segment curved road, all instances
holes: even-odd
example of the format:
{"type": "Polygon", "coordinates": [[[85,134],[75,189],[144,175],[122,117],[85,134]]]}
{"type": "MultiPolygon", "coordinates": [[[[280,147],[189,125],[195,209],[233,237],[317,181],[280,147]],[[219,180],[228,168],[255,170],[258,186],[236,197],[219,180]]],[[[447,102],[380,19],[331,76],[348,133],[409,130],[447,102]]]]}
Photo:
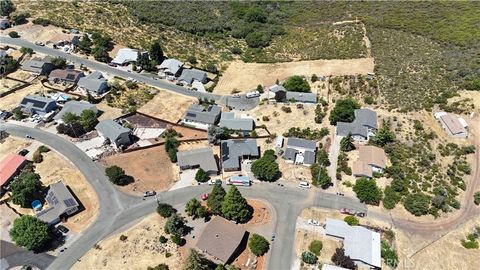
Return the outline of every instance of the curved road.
{"type": "Polygon", "coordinates": [[[60,50],[55,49],[43,46],[39,46],[26,40],[19,38],[11,38],[7,36],[0,36],[0,43],[5,44],[23,47],[30,48],[37,52],[56,57],[61,57],[71,62],[83,65],[91,69],[103,72],[115,76],[126,78],[131,78],[148,85],[160,88],[180,94],[192,97],[201,98],[206,98],[209,100],[214,100],[218,103],[230,106],[239,110],[247,110],[255,108],[258,105],[259,99],[257,98],[248,99],[244,96],[238,98],[234,98],[230,96],[225,96],[209,93],[204,93],[187,89],[187,88],[176,85],[163,80],[158,80],[148,76],[133,72],[129,72],[109,66],[100,62],[80,57],[72,54],[68,54],[60,50]]]}
{"type": "MultiPolygon", "coordinates": [[[[88,227],[74,243],[50,265],[49,269],[62,269],[69,268],[98,242],[113,232],[138,219],[154,212],[157,202],[153,198],[145,201],[141,198],[127,195],[117,190],[106,178],[100,166],[95,163],[84,153],[73,144],[58,136],[43,130],[12,124],[0,124],[0,128],[4,129],[14,136],[25,137],[26,134],[30,134],[37,140],[56,150],[76,165],[95,190],[100,201],[100,210],[96,220],[88,227]]],[[[307,207],[314,206],[336,209],[346,207],[366,212],[366,206],[354,199],[310,190],[301,190],[297,188],[282,187],[272,184],[256,184],[251,188],[239,188],[246,197],[262,199],[269,202],[278,214],[275,227],[276,241],[272,244],[268,269],[289,269],[293,253],[296,220],[301,210],[307,207]]],[[[191,198],[210,191],[211,187],[205,185],[201,185],[160,193],[158,199],[174,205],[185,203],[191,198]]]]}

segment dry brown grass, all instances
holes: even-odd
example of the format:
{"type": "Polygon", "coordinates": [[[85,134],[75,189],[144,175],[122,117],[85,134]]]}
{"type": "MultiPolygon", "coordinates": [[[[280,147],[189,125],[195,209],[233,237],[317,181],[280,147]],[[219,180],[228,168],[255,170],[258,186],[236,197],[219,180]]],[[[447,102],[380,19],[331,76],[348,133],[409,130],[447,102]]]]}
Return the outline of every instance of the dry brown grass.
{"type": "Polygon", "coordinates": [[[4,157],[6,155],[10,153],[17,153],[22,149],[27,147],[32,144],[31,143],[31,142],[17,137],[9,136],[1,142],[0,143],[0,159],[4,157]]]}
{"type": "Polygon", "coordinates": [[[181,95],[162,90],[151,100],[140,108],[137,110],[140,112],[162,119],[175,123],[181,119],[190,105],[191,105],[198,101],[194,98],[188,97],[181,95]]]}
{"type": "Polygon", "coordinates": [[[0,108],[6,110],[11,110],[18,106],[23,98],[28,95],[31,94],[42,93],[46,93],[48,89],[44,87],[39,83],[36,83],[20,90],[3,97],[0,98],[0,108]]]}
{"type": "Polygon", "coordinates": [[[182,262],[182,258],[176,246],[170,240],[165,244],[159,243],[159,237],[164,234],[163,226],[167,220],[155,213],[145,218],[138,224],[124,232],[113,235],[108,238],[103,240],[98,243],[99,249],[93,248],[82,257],[80,261],[75,264],[72,269],[78,270],[89,269],[136,269],[143,270],[150,266],[155,266],[161,263],[165,263],[172,269],[180,269],[182,262]],[[123,241],[119,240],[120,235],[127,235],[127,240],[123,241]],[[166,258],[165,253],[167,252],[171,253],[172,257],[166,258]]]}
{"type": "Polygon", "coordinates": [[[343,75],[366,74],[373,71],[374,66],[374,62],[373,58],[363,58],[359,59],[339,60],[320,60],[280,63],[271,64],[249,63],[238,61],[231,62],[227,69],[220,78],[214,92],[220,94],[231,94],[233,88],[243,92],[247,92],[255,89],[258,84],[265,86],[273,85],[277,79],[282,80],[294,75],[303,75],[309,78],[312,74],[323,75],[343,75]]]}

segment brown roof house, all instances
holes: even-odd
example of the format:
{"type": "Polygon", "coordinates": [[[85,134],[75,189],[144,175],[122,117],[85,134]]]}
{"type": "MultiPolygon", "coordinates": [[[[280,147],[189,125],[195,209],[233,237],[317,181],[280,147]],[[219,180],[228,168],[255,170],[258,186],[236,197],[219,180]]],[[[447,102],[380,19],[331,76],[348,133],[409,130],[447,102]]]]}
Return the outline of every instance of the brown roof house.
{"type": "Polygon", "coordinates": [[[359,149],[359,156],[358,160],[354,162],[352,168],[352,172],[355,177],[365,177],[372,178],[373,172],[377,172],[382,173],[386,167],[387,157],[383,149],[375,146],[369,145],[361,145],[359,149]]]}
{"type": "Polygon", "coordinates": [[[230,221],[216,215],[207,225],[201,235],[196,245],[197,248],[215,261],[227,264],[233,261],[245,248],[248,238],[248,232],[239,226],[230,221]]]}
{"type": "Polygon", "coordinates": [[[74,84],[78,82],[80,78],[84,77],[86,75],[81,71],[70,69],[56,69],[51,72],[49,76],[49,80],[58,83],[62,82],[67,83],[74,84]]]}

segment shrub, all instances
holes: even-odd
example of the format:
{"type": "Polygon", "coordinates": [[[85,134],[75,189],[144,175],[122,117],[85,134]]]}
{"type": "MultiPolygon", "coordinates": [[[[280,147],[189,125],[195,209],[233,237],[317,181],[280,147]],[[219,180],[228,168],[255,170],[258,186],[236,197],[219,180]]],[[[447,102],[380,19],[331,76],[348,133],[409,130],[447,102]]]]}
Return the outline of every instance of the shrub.
{"type": "Polygon", "coordinates": [[[252,163],[251,170],[258,179],[268,181],[273,181],[277,179],[280,173],[278,164],[275,156],[273,152],[266,150],[263,156],[252,163]]]}
{"type": "Polygon", "coordinates": [[[14,220],[12,229],[10,231],[10,235],[15,243],[19,246],[24,247],[29,250],[38,250],[50,239],[47,226],[44,222],[40,220],[35,217],[27,215],[23,215],[22,217],[17,218],[14,220]]]}
{"type": "Polygon", "coordinates": [[[429,209],[430,203],[430,197],[427,195],[423,193],[412,193],[414,194],[409,194],[405,197],[404,204],[406,210],[413,214],[417,216],[419,216],[427,214],[429,209]]]}
{"type": "Polygon", "coordinates": [[[353,190],[356,194],[360,201],[365,203],[374,205],[378,205],[382,197],[382,193],[380,189],[376,184],[375,180],[370,180],[365,178],[361,178],[357,180],[355,186],[354,184],[353,190]]]}
{"type": "Polygon", "coordinates": [[[35,151],[33,155],[32,160],[35,163],[41,163],[43,161],[43,157],[41,153],[41,151],[40,153],[37,149],[37,151],[35,151]]]}
{"type": "Polygon", "coordinates": [[[199,169],[198,170],[195,175],[195,180],[199,182],[206,182],[208,179],[207,173],[201,168],[199,169]]]}
{"type": "Polygon", "coordinates": [[[32,21],[34,25],[35,24],[44,26],[48,26],[50,23],[50,21],[48,19],[42,18],[37,18],[32,21]]]}
{"type": "Polygon", "coordinates": [[[346,216],[344,219],[344,220],[347,224],[351,226],[355,226],[359,224],[359,220],[354,216],[346,216]]]}
{"type": "Polygon", "coordinates": [[[316,264],[318,260],[317,256],[315,256],[315,254],[309,251],[305,251],[301,254],[301,258],[304,263],[311,264],[316,264]]]}
{"type": "Polygon", "coordinates": [[[115,165],[109,167],[105,169],[105,172],[110,181],[114,184],[119,185],[125,185],[131,182],[131,178],[125,174],[125,171],[121,168],[115,165]]]}
{"type": "Polygon", "coordinates": [[[287,113],[291,113],[292,112],[291,108],[286,106],[282,106],[281,109],[283,112],[287,113]]]}
{"type": "Polygon", "coordinates": [[[50,150],[47,146],[43,145],[41,146],[36,150],[39,151],[41,153],[45,153],[50,151],[50,150]]]}
{"type": "Polygon", "coordinates": [[[159,239],[160,243],[164,244],[165,243],[169,240],[164,236],[163,235],[159,237],[159,239]]]}
{"type": "Polygon", "coordinates": [[[183,240],[181,236],[175,234],[174,233],[171,237],[172,242],[176,244],[177,245],[182,245],[183,240]]]}
{"type": "Polygon", "coordinates": [[[171,216],[175,213],[176,213],[176,209],[172,206],[169,204],[163,203],[159,203],[157,207],[157,213],[161,215],[162,217],[167,218],[171,216]]]}
{"type": "Polygon", "coordinates": [[[319,240],[314,240],[310,243],[309,247],[309,251],[313,253],[317,256],[319,256],[321,251],[323,247],[323,243],[319,240]]]}
{"type": "Polygon", "coordinates": [[[126,241],[128,237],[122,234],[119,239],[121,240],[119,241],[126,241]]]}
{"type": "Polygon", "coordinates": [[[393,268],[396,268],[398,264],[398,256],[395,250],[392,249],[386,241],[382,240],[381,243],[381,256],[384,260],[387,265],[393,268]]]}
{"type": "Polygon", "coordinates": [[[18,38],[21,36],[17,33],[19,32],[14,31],[12,31],[7,34],[12,38],[18,38]]]}
{"type": "Polygon", "coordinates": [[[477,191],[474,195],[474,202],[476,205],[480,205],[480,190],[478,193],[477,191]]]}
{"type": "Polygon", "coordinates": [[[331,259],[332,262],[339,266],[350,269],[355,269],[356,267],[354,262],[350,257],[345,255],[345,252],[343,248],[337,248],[334,254],[331,259]]]}
{"type": "MultiPolygon", "coordinates": [[[[163,264],[160,264],[154,267],[147,267],[147,270],[169,270],[169,266],[165,264],[161,263],[163,264]]],[[[172,255],[168,252],[165,254],[167,258],[171,256],[172,255]],[[167,255],[168,253],[168,257],[167,255]]]]}
{"type": "Polygon", "coordinates": [[[262,121],[268,122],[270,120],[269,116],[262,116],[262,121]]]}
{"type": "Polygon", "coordinates": [[[253,254],[257,256],[261,256],[268,252],[269,248],[269,242],[262,236],[257,234],[253,234],[249,242],[249,247],[253,254]]]}
{"type": "Polygon", "coordinates": [[[287,91],[298,92],[310,92],[310,87],[308,83],[303,77],[299,76],[293,76],[291,77],[290,77],[285,81],[283,85],[287,91]]]}
{"type": "Polygon", "coordinates": [[[172,256],[173,255],[169,252],[166,252],[165,255],[166,258],[168,258],[172,256]]]}

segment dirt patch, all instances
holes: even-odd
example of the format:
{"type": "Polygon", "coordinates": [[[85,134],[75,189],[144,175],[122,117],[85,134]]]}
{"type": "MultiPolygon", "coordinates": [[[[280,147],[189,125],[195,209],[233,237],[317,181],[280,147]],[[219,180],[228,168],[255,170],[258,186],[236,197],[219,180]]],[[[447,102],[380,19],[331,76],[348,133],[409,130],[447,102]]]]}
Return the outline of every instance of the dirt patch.
{"type": "Polygon", "coordinates": [[[0,107],[4,110],[11,110],[17,107],[20,103],[24,97],[30,94],[34,94],[46,93],[48,89],[44,87],[41,83],[37,83],[27,87],[10,94],[6,96],[0,98],[0,107]]]}
{"type": "Polygon", "coordinates": [[[73,193],[78,199],[85,209],[69,218],[66,223],[62,223],[74,232],[79,232],[88,227],[88,226],[95,218],[98,212],[99,205],[96,193],[84,177],[75,166],[66,160],[59,154],[53,151],[47,153],[43,153],[43,161],[37,165],[35,170],[41,177],[42,183],[46,186],[58,181],[62,181],[66,186],[70,188],[73,193]]]}
{"type": "Polygon", "coordinates": [[[100,102],[102,103],[96,104],[97,109],[101,111],[103,113],[98,117],[99,121],[110,119],[115,119],[123,115],[122,110],[122,109],[109,106],[105,101],[100,102]]]}
{"type": "Polygon", "coordinates": [[[270,64],[246,63],[239,61],[232,62],[220,78],[214,92],[218,94],[231,94],[232,90],[236,89],[243,92],[247,92],[255,89],[258,84],[265,86],[273,85],[277,79],[281,80],[294,75],[303,75],[309,77],[313,74],[322,75],[343,75],[366,74],[374,71],[374,58],[361,58],[360,59],[340,60],[318,60],[270,64]]]}
{"type": "Polygon", "coordinates": [[[126,173],[134,178],[134,182],[125,186],[119,187],[122,191],[138,195],[142,194],[147,190],[152,190],[159,191],[168,190],[173,184],[178,177],[175,166],[170,160],[163,145],[157,146],[157,147],[109,156],[104,159],[102,163],[107,166],[117,165],[124,169],[126,173]],[[159,168],[161,168],[161,173],[159,173],[159,168]]]}
{"type": "Polygon", "coordinates": [[[189,106],[193,105],[197,100],[194,98],[188,97],[181,95],[162,90],[156,94],[154,98],[138,109],[138,111],[152,116],[172,122],[176,123],[182,118],[189,106]]]}
{"type": "Polygon", "coordinates": [[[0,205],[0,214],[1,218],[0,227],[0,240],[11,242],[10,235],[9,237],[9,232],[11,228],[13,225],[13,221],[20,216],[17,214],[5,204],[1,204],[3,205],[0,205]]]}
{"type": "Polygon", "coordinates": [[[23,139],[11,136],[8,137],[2,141],[0,141],[0,158],[2,158],[6,155],[12,153],[18,153],[20,150],[25,148],[32,144],[30,143],[32,142],[23,139]]]}
{"type": "Polygon", "coordinates": [[[82,257],[80,261],[75,264],[72,269],[80,270],[87,269],[139,269],[143,270],[150,266],[155,266],[161,263],[165,263],[172,269],[180,269],[182,262],[182,258],[176,245],[169,240],[166,244],[159,243],[159,237],[164,234],[163,226],[167,220],[155,213],[147,217],[132,228],[124,232],[112,236],[99,242],[96,246],[98,248],[93,248],[82,257]],[[120,240],[120,235],[124,235],[128,238],[124,241],[120,240]],[[164,255],[168,252],[172,255],[168,258],[164,255]]]}

